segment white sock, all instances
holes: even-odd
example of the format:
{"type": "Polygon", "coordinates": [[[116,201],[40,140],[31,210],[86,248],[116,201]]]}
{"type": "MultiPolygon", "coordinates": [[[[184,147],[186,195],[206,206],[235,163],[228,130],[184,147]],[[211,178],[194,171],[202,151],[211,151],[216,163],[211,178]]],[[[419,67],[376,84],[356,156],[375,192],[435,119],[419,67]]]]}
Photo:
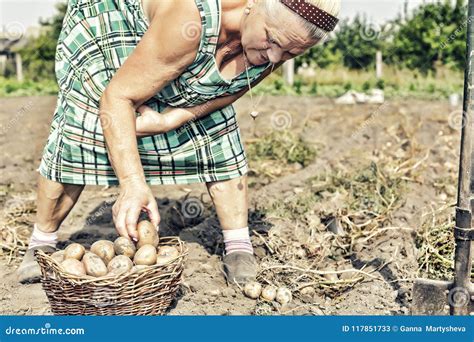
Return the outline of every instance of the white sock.
{"type": "Polygon", "coordinates": [[[39,246],[43,246],[48,245],[46,246],[56,247],[57,241],[58,239],[57,232],[48,233],[40,231],[35,222],[34,226],[33,233],[32,233],[28,247],[28,249],[31,249],[39,246]]]}
{"type": "Polygon", "coordinates": [[[250,239],[248,226],[243,228],[227,230],[223,230],[224,241],[225,245],[225,249],[226,255],[237,251],[241,252],[245,252],[253,254],[253,248],[250,239]]]}

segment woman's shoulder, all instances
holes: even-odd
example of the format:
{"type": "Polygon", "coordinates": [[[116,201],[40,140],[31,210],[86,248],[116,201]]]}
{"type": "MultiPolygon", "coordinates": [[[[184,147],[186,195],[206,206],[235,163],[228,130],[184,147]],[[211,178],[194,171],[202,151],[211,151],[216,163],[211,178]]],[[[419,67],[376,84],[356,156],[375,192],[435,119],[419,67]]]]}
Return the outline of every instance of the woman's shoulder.
{"type": "Polygon", "coordinates": [[[171,48],[182,53],[194,51],[195,52],[200,43],[201,35],[201,14],[196,4],[195,0],[167,0],[165,1],[154,1],[157,7],[152,10],[152,16],[148,30],[152,36],[156,37],[156,44],[165,49],[171,48]]]}

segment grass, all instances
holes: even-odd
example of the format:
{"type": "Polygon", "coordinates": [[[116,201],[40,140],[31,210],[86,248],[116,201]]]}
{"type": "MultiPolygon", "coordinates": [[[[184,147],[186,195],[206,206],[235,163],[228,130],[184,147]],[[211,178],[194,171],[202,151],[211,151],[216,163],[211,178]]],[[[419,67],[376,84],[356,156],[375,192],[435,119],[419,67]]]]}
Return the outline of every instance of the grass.
{"type": "Polygon", "coordinates": [[[316,158],[316,153],[315,149],[307,145],[303,139],[294,133],[286,130],[284,131],[274,131],[248,145],[247,153],[250,161],[272,160],[286,164],[300,163],[302,166],[306,166],[316,158]]]}
{"type": "MultiPolygon", "coordinates": [[[[349,90],[364,92],[374,88],[384,89],[386,98],[416,98],[429,100],[436,99],[447,99],[452,93],[462,94],[464,78],[462,72],[449,69],[443,67],[438,69],[436,73],[424,75],[416,71],[398,69],[391,67],[384,67],[383,79],[377,80],[374,72],[363,70],[352,70],[342,67],[333,67],[326,69],[316,69],[317,77],[307,77],[296,75],[294,86],[284,85],[280,70],[269,76],[254,89],[256,94],[276,95],[315,96],[335,98],[340,96],[349,90]]],[[[58,90],[55,79],[36,82],[29,80],[19,83],[16,79],[0,77],[0,96],[55,95],[58,90]]]]}
{"type": "Polygon", "coordinates": [[[316,159],[317,150],[306,142],[298,135],[287,130],[276,130],[262,137],[246,141],[246,152],[251,169],[249,186],[253,188],[267,184],[272,180],[290,173],[308,165],[316,159]]]}
{"type": "Polygon", "coordinates": [[[38,82],[27,80],[22,82],[15,80],[17,79],[0,77],[0,97],[15,96],[27,96],[50,95],[56,95],[58,91],[58,87],[55,80],[45,80],[38,82]]]}
{"type": "Polygon", "coordinates": [[[270,76],[255,88],[256,93],[264,93],[270,95],[318,96],[334,98],[340,96],[350,90],[361,92],[366,92],[371,89],[376,88],[384,89],[386,98],[406,98],[433,99],[448,98],[452,93],[463,94],[463,73],[441,68],[434,74],[423,75],[416,71],[402,70],[386,67],[384,71],[384,78],[377,80],[374,72],[351,70],[341,67],[329,69],[316,69],[317,76],[309,78],[304,76],[296,75],[294,85],[290,86],[285,85],[281,77],[278,73],[270,76]]]}

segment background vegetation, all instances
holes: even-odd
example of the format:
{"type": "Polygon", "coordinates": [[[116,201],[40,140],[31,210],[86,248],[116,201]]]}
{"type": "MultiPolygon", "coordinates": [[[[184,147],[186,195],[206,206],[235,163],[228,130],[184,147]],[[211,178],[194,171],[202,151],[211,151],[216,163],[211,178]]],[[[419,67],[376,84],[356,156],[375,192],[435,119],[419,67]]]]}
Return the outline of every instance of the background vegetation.
{"type": "MultiPolygon", "coordinates": [[[[275,94],[312,95],[336,97],[349,90],[366,91],[372,88],[384,89],[387,97],[400,96],[404,97],[445,98],[450,94],[462,92],[467,20],[466,0],[440,0],[435,3],[424,3],[410,13],[406,10],[395,19],[382,25],[375,24],[363,16],[358,16],[351,20],[343,20],[336,32],[331,35],[325,43],[312,49],[296,60],[296,67],[304,66],[315,70],[316,75],[311,77],[297,76],[294,85],[290,87],[285,85],[280,75],[276,74],[263,82],[256,91],[275,94]],[[375,55],[378,50],[382,52],[385,66],[382,79],[375,79],[375,55]]],[[[54,63],[56,43],[60,33],[64,15],[67,7],[63,2],[57,5],[57,14],[49,20],[39,23],[49,29],[44,34],[32,40],[20,51],[24,61],[25,74],[27,81],[20,83],[7,78],[0,78],[0,96],[36,94],[50,94],[55,92],[54,63]]]]}

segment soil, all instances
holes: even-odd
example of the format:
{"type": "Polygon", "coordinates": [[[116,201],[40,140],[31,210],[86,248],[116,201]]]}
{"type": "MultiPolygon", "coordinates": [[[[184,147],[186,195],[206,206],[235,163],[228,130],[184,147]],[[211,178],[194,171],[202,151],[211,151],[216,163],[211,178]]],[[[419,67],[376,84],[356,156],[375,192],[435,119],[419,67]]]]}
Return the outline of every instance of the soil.
{"type": "MultiPolygon", "coordinates": [[[[288,228],[288,221],[262,215],[259,208],[267,202],[285,198],[305,190],[308,179],[322,173],[355,168],[365,160],[377,158],[389,152],[388,145],[404,142],[402,135],[407,132],[411,146],[416,145],[419,175],[410,181],[403,196],[403,203],[391,217],[390,227],[399,227],[378,235],[351,256],[352,267],[374,270],[375,277],[368,277],[335,297],[319,292],[296,296],[290,304],[283,307],[274,304],[266,314],[322,315],[402,315],[410,313],[411,287],[418,269],[413,231],[419,227],[422,213],[428,208],[454,202],[456,185],[453,181],[441,190],[434,186],[442,179],[448,179],[456,172],[459,149],[459,132],[447,121],[453,111],[445,101],[389,100],[382,106],[369,104],[348,106],[336,106],[333,100],[320,98],[264,97],[259,104],[260,115],[255,121],[249,116],[250,102],[246,97],[236,104],[242,135],[247,143],[275,129],[274,117],[286,119],[286,127],[300,136],[318,151],[316,159],[306,167],[299,166],[268,181],[259,182],[255,174],[250,192],[251,201],[250,228],[264,235],[270,230],[284,230],[288,228]],[[409,132],[393,131],[402,124],[409,132]]],[[[262,314],[261,303],[244,296],[239,288],[225,283],[221,266],[222,240],[219,226],[204,184],[152,186],[162,214],[161,235],[178,235],[187,243],[189,253],[185,267],[183,284],[177,298],[167,312],[171,315],[235,315],[262,314]],[[184,220],[177,213],[183,198],[198,198],[202,206],[202,213],[197,218],[184,220]]],[[[36,186],[37,169],[48,133],[56,98],[51,97],[0,98],[0,113],[2,157],[0,161],[1,176],[0,185],[2,203],[16,194],[34,191],[36,186]]],[[[112,221],[111,208],[118,191],[117,187],[87,186],[79,201],[60,228],[60,247],[74,241],[89,245],[100,238],[113,239],[116,235],[112,221]]],[[[0,269],[3,279],[0,289],[0,315],[51,314],[48,302],[40,284],[18,285],[15,274],[20,258],[9,263],[4,259],[0,260],[0,269]]],[[[255,233],[252,237],[258,259],[264,258],[269,252],[255,233]]]]}

